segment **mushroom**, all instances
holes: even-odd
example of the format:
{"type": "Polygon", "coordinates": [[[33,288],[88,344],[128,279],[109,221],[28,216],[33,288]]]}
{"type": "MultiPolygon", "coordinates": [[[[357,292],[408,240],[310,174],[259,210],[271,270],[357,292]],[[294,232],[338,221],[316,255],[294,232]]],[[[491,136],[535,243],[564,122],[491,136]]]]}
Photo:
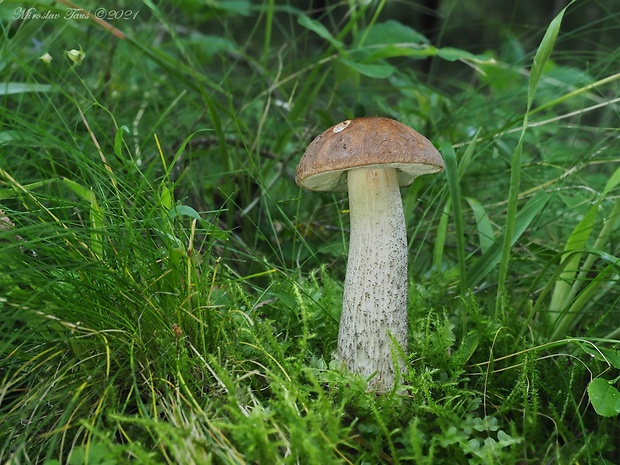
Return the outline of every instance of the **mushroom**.
{"type": "Polygon", "coordinates": [[[442,171],[445,166],[442,157],[429,140],[409,127],[392,119],[379,117],[346,120],[328,129],[314,139],[305,152],[297,166],[296,181],[299,186],[314,191],[349,192],[350,242],[336,357],[352,372],[369,379],[369,389],[379,393],[394,389],[397,358],[393,356],[392,339],[406,354],[408,329],[407,307],[408,303],[407,242],[406,225],[399,187],[410,185],[417,176],[442,171]]]}

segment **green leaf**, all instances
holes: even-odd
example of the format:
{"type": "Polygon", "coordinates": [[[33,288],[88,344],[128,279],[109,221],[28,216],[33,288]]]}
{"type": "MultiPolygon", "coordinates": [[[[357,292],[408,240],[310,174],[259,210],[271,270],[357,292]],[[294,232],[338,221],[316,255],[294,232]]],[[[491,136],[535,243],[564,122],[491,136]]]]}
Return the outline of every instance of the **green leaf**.
{"type": "Polygon", "coordinates": [[[8,95],[25,93],[32,92],[48,92],[52,89],[52,85],[44,84],[13,82],[7,82],[3,84],[5,85],[0,84],[0,95],[8,95]]]}
{"type": "Polygon", "coordinates": [[[342,50],[344,47],[343,43],[334,38],[328,30],[321,23],[317,21],[312,19],[305,15],[300,15],[298,19],[298,23],[302,26],[317,34],[317,35],[326,40],[332,45],[339,50],[342,50]]]}
{"type": "Polygon", "coordinates": [[[176,205],[169,210],[168,214],[168,218],[171,220],[178,217],[184,216],[188,217],[193,218],[203,223],[208,225],[210,229],[209,229],[208,233],[213,235],[214,238],[219,240],[227,238],[228,234],[223,230],[218,227],[214,224],[208,221],[203,219],[197,211],[193,208],[189,206],[185,205],[176,205]]]}
{"type": "Polygon", "coordinates": [[[600,351],[605,361],[612,365],[615,369],[620,369],[620,353],[614,350],[605,348],[599,348],[600,351]]]}
{"type": "Polygon", "coordinates": [[[246,0],[223,0],[225,1],[214,2],[213,5],[215,8],[223,13],[232,14],[236,14],[244,16],[249,16],[251,13],[252,3],[246,0]]]}
{"type": "Polygon", "coordinates": [[[531,107],[536,89],[544,68],[555,43],[565,8],[551,23],[536,53],[530,74],[527,107],[523,120],[521,135],[511,158],[510,173],[511,173],[504,237],[499,265],[498,284],[495,313],[496,319],[504,305],[506,294],[506,281],[510,259],[512,244],[511,240],[516,227],[516,221],[521,174],[524,138],[528,125],[528,113],[531,107]]]}
{"type": "Polygon", "coordinates": [[[463,364],[467,362],[475,352],[479,345],[480,339],[480,335],[478,331],[472,331],[464,337],[460,344],[459,348],[455,351],[453,357],[457,358],[460,361],[458,362],[463,364]]]}
{"type": "MultiPolygon", "coordinates": [[[[526,203],[517,214],[515,220],[515,227],[509,245],[513,245],[528,227],[534,218],[546,204],[550,196],[543,192],[539,192],[526,203]]],[[[469,285],[474,286],[480,283],[491,271],[498,264],[501,257],[502,249],[503,239],[499,238],[493,245],[475,264],[469,271],[469,285]]]]}
{"type": "Polygon", "coordinates": [[[566,10],[574,1],[573,0],[554,18],[547,29],[545,34],[538,48],[534,58],[532,68],[530,72],[528,95],[528,111],[531,106],[540,80],[555,44],[564,14],[566,10]]]}
{"type": "Polygon", "coordinates": [[[620,369],[620,354],[616,351],[609,349],[601,347],[595,347],[589,344],[578,343],[584,352],[590,355],[598,360],[609,364],[615,368],[620,369]]]}
{"type": "Polygon", "coordinates": [[[193,208],[189,206],[185,205],[177,205],[170,209],[168,213],[168,216],[171,220],[180,216],[187,216],[198,220],[202,220],[198,212],[193,208]]]}
{"type": "Polygon", "coordinates": [[[554,329],[550,337],[551,340],[558,340],[565,337],[573,324],[583,315],[583,309],[589,304],[591,304],[596,295],[609,288],[609,283],[620,270],[620,259],[608,253],[595,249],[586,249],[585,252],[589,254],[587,259],[584,263],[575,284],[571,289],[570,294],[564,297],[565,304],[561,312],[552,312],[553,308],[549,307],[550,316],[556,318],[551,321],[550,327],[554,329]],[[585,276],[597,257],[610,264],[597,271],[595,278],[591,280],[588,278],[587,283],[583,289],[580,289],[582,284],[585,280],[585,276]]]}
{"type": "Polygon", "coordinates": [[[479,58],[475,55],[471,53],[464,50],[459,49],[450,47],[446,47],[437,49],[437,56],[447,61],[468,60],[478,60],[479,58]]]}
{"type": "Polygon", "coordinates": [[[380,59],[394,57],[409,57],[422,59],[433,56],[437,56],[448,61],[455,61],[460,60],[471,61],[480,64],[493,64],[496,62],[491,58],[480,55],[475,55],[464,50],[448,47],[439,49],[435,47],[424,44],[408,44],[366,45],[364,47],[353,50],[352,53],[360,53],[364,54],[363,58],[358,61],[371,62],[380,59]]]}
{"type": "MultiPolygon", "coordinates": [[[[620,168],[617,168],[611,176],[605,186],[598,199],[588,210],[584,216],[574,229],[567,241],[564,251],[569,252],[578,251],[584,249],[592,231],[599,212],[599,207],[602,201],[620,182],[620,168]]],[[[570,261],[565,265],[565,270],[557,281],[554,289],[549,307],[549,311],[555,314],[557,319],[560,315],[560,312],[568,305],[570,296],[570,291],[574,283],[582,256],[580,253],[567,255],[565,259],[570,261]]]]}
{"type": "MultiPolygon", "coordinates": [[[[568,302],[566,300],[578,270],[582,255],[581,253],[575,253],[566,256],[562,263],[567,259],[567,263],[555,286],[549,308],[550,312],[559,314],[568,302]]],[[[584,249],[594,225],[596,219],[598,208],[598,203],[590,207],[580,222],[574,229],[567,241],[564,252],[575,252],[584,249]]]]}
{"type": "Polygon", "coordinates": [[[66,186],[79,197],[87,202],[91,203],[91,189],[83,186],[76,182],[70,179],[66,178],[61,178],[63,184],[66,186]]]}
{"type": "Polygon", "coordinates": [[[122,147],[124,140],[124,133],[128,133],[129,134],[130,132],[127,126],[123,125],[117,130],[115,137],[114,147],[114,151],[117,156],[117,157],[122,158],[122,147]]]}
{"type": "Polygon", "coordinates": [[[454,217],[455,229],[455,236],[459,266],[459,272],[461,277],[460,282],[463,293],[466,292],[468,283],[467,280],[465,251],[463,217],[462,213],[460,181],[456,156],[454,149],[450,143],[446,141],[442,141],[440,145],[440,150],[444,158],[446,169],[446,175],[454,217]]]}
{"type": "Polygon", "coordinates": [[[11,130],[9,131],[0,132],[0,146],[4,144],[9,143],[13,141],[20,141],[21,139],[19,132],[11,130]]]}
{"type": "Polygon", "coordinates": [[[451,205],[451,199],[448,198],[443,208],[441,217],[438,224],[433,255],[433,268],[438,271],[441,270],[441,264],[442,262],[445,243],[447,237],[448,221],[450,217],[451,205]]]}
{"type": "Polygon", "coordinates": [[[404,46],[387,45],[383,46],[372,46],[354,50],[354,53],[360,52],[364,54],[363,59],[359,60],[366,63],[382,59],[396,57],[407,57],[423,59],[437,54],[437,48],[430,46],[414,47],[404,46]]]}
{"type": "Polygon", "coordinates": [[[91,249],[95,256],[102,260],[103,257],[103,248],[104,240],[102,232],[105,228],[104,217],[105,219],[105,214],[103,208],[99,206],[94,192],[91,188],[90,193],[90,207],[89,216],[91,229],[90,233],[91,245],[91,249]]]}
{"type": "Polygon", "coordinates": [[[68,465],[88,464],[97,465],[115,465],[119,462],[113,457],[110,457],[111,453],[110,448],[104,444],[91,443],[87,446],[79,446],[72,449],[69,460],[67,462],[68,465]]]}
{"type": "Polygon", "coordinates": [[[340,58],[340,61],[345,65],[358,72],[363,75],[373,78],[378,79],[384,79],[390,76],[395,72],[396,68],[393,66],[386,63],[380,63],[370,64],[360,63],[344,58],[340,58]]]}
{"type": "Polygon", "coordinates": [[[99,206],[94,192],[91,188],[85,187],[74,181],[67,178],[62,178],[62,183],[83,200],[89,203],[89,212],[91,247],[92,252],[100,259],[103,257],[103,240],[102,231],[105,227],[105,213],[103,208],[99,206]]]}
{"type": "Polygon", "coordinates": [[[460,158],[458,176],[459,174],[459,179],[463,179],[464,175],[471,164],[474,158],[474,154],[476,153],[477,144],[477,140],[480,133],[480,128],[475,134],[470,143],[467,144],[467,148],[460,158]]]}
{"type": "Polygon", "coordinates": [[[164,214],[168,214],[172,209],[174,205],[173,193],[171,191],[163,182],[160,186],[160,190],[159,201],[161,207],[164,214]]]}
{"type": "Polygon", "coordinates": [[[597,414],[609,417],[618,415],[620,412],[620,393],[617,389],[610,385],[607,380],[601,378],[597,378],[590,382],[587,389],[590,400],[597,414]]]}
{"type": "MultiPolygon", "coordinates": [[[[0,189],[0,200],[15,198],[19,196],[19,192],[12,188],[6,189],[0,189]]],[[[26,191],[30,191],[41,187],[51,183],[53,181],[41,181],[33,183],[20,186],[26,191]]]]}
{"type": "Polygon", "coordinates": [[[606,197],[608,193],[616,187],[620,182],[620,167],[618,167],[609,179],[600,195],[601,198],[606,197]]]}
{"type": "Polygon", "coordinates": [[[427,44],[431,41],[422,34],[411,28],[395,20],[389,20],[382,23],[376,24],[371,29],[367,31],[365,38],[363,42],[364,46],[379,45],[396,45],[399,47],[407,47],[412,45],[427,44]]]}
{"type": "Polygon", "coordinates": [[[478,232],[480,247],[482,252],[485,254],[494,243],[494,233],[492,225],[486,210],[478,200],[467,196],[465,199],[469,205],[474,215],[478,232]]]}

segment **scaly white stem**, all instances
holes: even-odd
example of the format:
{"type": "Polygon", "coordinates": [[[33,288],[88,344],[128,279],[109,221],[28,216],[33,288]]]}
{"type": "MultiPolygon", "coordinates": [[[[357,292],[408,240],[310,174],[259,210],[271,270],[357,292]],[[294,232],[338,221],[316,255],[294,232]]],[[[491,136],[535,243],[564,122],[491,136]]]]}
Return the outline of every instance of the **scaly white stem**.
{"type": "Polygon", "coordinates": [[[401,198],[395,169],[360,168],[349,171],[348,180],[350,215],[350,242],[343,300],[343,306],[338,339],[338,356],[351,371],[367,378],[376,373],[369,387],[378,392],[384,392],[393,388],[395,380],[395,361],[393,356],[391,335],[402,350],[406,351],[408,330],[407,311],[408,294],[407,283],[407,245],[406,228],[401,198]]]}

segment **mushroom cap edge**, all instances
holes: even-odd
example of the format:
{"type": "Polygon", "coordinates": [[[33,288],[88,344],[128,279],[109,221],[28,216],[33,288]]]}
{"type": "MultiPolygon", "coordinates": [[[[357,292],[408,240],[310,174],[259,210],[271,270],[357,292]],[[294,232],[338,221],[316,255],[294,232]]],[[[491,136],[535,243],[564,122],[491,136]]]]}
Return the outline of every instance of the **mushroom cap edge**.
{"type": "Polygon", "coordinates": [[[301,158],[296,171],[296,181],[298,185],[309,190],[322,191],[343,192],[347,191],[347,171],[358,168],[396,168],[399,187],[409,186],[417,176],[441,171],[446,167],[440,154],[430,141],[413,129],[393,119],[381,117],[365,117],[346,120],[327,129],[313,140],[301,158]]]}

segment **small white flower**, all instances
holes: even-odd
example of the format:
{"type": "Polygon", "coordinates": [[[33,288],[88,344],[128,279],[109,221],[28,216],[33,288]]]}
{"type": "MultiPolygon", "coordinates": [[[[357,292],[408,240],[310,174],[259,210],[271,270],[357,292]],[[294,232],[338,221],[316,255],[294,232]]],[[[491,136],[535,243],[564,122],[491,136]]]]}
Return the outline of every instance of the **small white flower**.
{"type": "Polygon", "coordinates": [[[76,64],[80,64],[83,60],[85,57],[85,52],[81,49],[79,50],[73,49],[66,52],[68,57],[72,62],[76,64]]]}
{"type": "Polygon", "coordinates": [[[38,58],[42,61],[47,64],[50,64],[53,58],[49,53],[45,53],[45,54],[38,58]]]}

